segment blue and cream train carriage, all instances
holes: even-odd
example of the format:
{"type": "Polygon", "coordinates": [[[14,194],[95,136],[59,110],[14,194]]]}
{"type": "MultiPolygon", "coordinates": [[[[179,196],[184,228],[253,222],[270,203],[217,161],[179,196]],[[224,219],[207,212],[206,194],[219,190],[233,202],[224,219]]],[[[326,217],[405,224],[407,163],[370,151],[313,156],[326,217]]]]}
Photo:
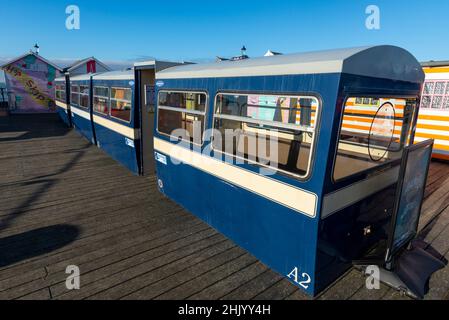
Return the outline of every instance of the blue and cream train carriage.
{"type": "Polygon", "coordinates": [[[97,145],[106,152],[113,158],[122,164],[135,174],[139,174],[140,127],[138,110],[135,106],[135,89],[134,70],[120,72],[110,72],[94,75],[92,78],[92,120],[93,128],[97,145]]]}
{"type": "Polygon", "coordinates": [[[391,46],[380,46],[268,57],[244,60],[174,67],[157,73],[157,112],[154,136],[154,144],[159,190],[220,231],[311,295],[316,295],[345,272],[354,260],[363,259],[369,250],[385,239],[393,208],[402,154],[405,147],[413,142],[420,91],[424,78],[421,66],[412,55],[403,49],[391,46]]]}

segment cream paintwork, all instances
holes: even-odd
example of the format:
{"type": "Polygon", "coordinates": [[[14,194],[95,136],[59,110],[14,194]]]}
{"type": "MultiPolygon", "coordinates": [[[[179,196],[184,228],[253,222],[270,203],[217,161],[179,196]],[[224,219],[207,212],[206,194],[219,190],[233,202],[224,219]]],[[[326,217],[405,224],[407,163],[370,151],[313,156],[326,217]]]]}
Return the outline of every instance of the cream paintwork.
{"type": "Polygon", "coordinates": [[[251,192],[259,195],[312,218],[316,217],[317,211],[317,204],[318,198],[316,194],[307,191],[281,182],[266,176],[261,175],[199,153],[168,142],[158,138],[154,138],[154,149],[158,152],[162,153],[185,164],[189,165],[207,173],[215,176],[232,184],[243,188],[251,192]]]}

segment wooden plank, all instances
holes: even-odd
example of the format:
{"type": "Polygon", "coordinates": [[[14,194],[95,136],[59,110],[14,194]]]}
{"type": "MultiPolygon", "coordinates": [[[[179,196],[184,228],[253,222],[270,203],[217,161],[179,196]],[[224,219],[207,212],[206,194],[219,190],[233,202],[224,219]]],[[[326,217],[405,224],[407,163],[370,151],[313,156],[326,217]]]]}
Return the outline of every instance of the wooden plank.
{"type": "Polygon", "coordinates": [[[329,288],[318,297],[319,300],[345,300],[350,299],[352,295],[363,287],[364,287],[366,281],[364,276],[360,271],[353,268],[346,273],[339,281],[329,288]]]}
{"type": "MultiPolygon", "coordinates": [[[[234,246],[229,249],[213,257],[191,266],[179,272],[176,272],[165,278],[150,284],[140,289],[132,288],[131,292],[121,297],[122,299],[131,300],[139,299],[137,300],[156,299],[184,284],[189,282],[194,284],[194,280],[202,275],[231,261],[245,254],[243,250],[235,246],[234,246]]],[[[227,244],[233,244],[229,240],[227,244]]]]}
{"type": "Polygon", "coordinates": [[[216,300],[221,299],[228,294],[243,284],[249,283],[255,278],[263,273],[267,270],[266,266],[260,262],[255,263],[245,267],[223,279],[211,285],[199,292],[189,297],[190,300],[203,300],[207,299],[212,300],[216,300]]]}
{"type": "Polygon", "coordinates": [[[229,260],[227,262],[189,281],[185,282],[163,294],[156,297],[157,300],[186,299],[205,289],[232,274],[244,268],[257,262],[255,258],[248,254],[244,254],[229,260]]]}
{"type": "Polygon", "coordinates": [[[283,278],[262,292],[256,295],[253,299],[254,300],[282,300],[292,295],[298,288],[288,281],[287,279],[283,278]]]}
{"type": "Polygon", "coordinates": [[[62,286],[54,286],[52,291],[57,291],[54,296],[60,299],[82,299],[87,298],[106,289],[119,284],[125,281],[128,281],[136,276],[155,270],[160,267],[198,252],[207,248],[212,245],[224,241],[223,236],[215,233],[211,230],[207,230],[197,236],[193,236],[188,239],[182,239],[178,242],[169,244],[118,262],[83,275],[83,282],[87,283],[82,290],[76,292],[72,291],[68,292],[66,288],[62,286]]]}
{"type": "MultiPolygon", "coordinates": [[[[160,287],[160,282],[167,284],[167,278],[175,279],[172,277],[177,274],[182,274],[192,268],[197,268],[198,265],[204,263],[216,263],[221,259],[215,259],[225,256],[223,254],[236,247],[231,241],[223,239],[223,241],[213,244],[207,248],[196,252],[184,258],[174,261],[154,270],[139,275],[129,280],[107,289],[97,294],[90,296],[89,299],[97,299],[104,300],[119,299],[144,289],[147,294],[144,299],[148,299],[148,296],[155,294],[154,285],[156,282],[160,287]]],[[[174,285],[176,286],[180,283],[176,283],[174,285]]]]}
{"type": "Polygon", "coordinates": [[[261,293],[276,283],[282,280],[282,276],[278,274],[273,271],[268,269],[251,280],[241,284],[236,288],[221,298],[221,299],[226,300],[249,300],[254,299],[257,295],[261,293]]]}

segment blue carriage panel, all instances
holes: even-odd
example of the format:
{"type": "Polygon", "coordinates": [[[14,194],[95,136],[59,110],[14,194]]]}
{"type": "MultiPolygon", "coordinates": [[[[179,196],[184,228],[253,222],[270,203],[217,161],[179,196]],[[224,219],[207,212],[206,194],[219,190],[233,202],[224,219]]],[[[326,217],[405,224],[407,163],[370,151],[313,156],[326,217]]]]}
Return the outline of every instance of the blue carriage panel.
{"type": "Polygon", "coordinates": [[[92,123],[91,96],[91,75],[80,75],[82,76],[77,76],[70,79],[70,106],[73,125],[76,130],[89,141],[94,144],[96,143],[95,134],[92,123]]]}
{"type": "Polygon", "coordinates": [[[95,130],[97,145],[114,159],[127,168],[136,175],[140,173],[138,152],[140,140],[138,121],[135,120],[135,84],[133,71],[127,71],[125,72],[110,72],[97,75],[93,77],[93,123],[95,130]]]}
{"type": "MultiPolygon", "coordinates": [[[[417,94],[422,72],[416,60],[403,50],[395,47],[384,46],[371,48],[357,48],[200,65],[189,65],[167,69],[157,74],[156,86],[158,99],[154,138],[158,183],[160,191],[233,240],[310,295],[316,295],[337,279],[350,267],[352,259],[365,255],[362,223],[372,224],[383,217],[376,204],[393,203],[395,181],[379,191],[372,187],[386,175],[382,170],[367,175],[368,183],[359,177],[352,181],[372,190],[360,199],[358,189],[345,190],[352,184],[345,185],[332,179],[335,155],[343,113],[344,92],[352,86],[366,95],[380,88],[390,88],[390,94],[400,95],[407,91],[417,94]],[[214,147],[216,132],[227,128],[256,133],[265,132],[291,142],[283,155],[285,161],[270,162],[264,167],[277,167],[270,175],[261,174],[261,156],[236,161],[239,154],[214,147]],[[292,164],[298,166],[301,151],[308,148],[310,157],[308,169],[298,173],[292,171],[292,164]],[[194,123],[201,123],[204,119],[202,140],[190,139],[194,123]],[[340,239],[339,235],[348,230],[360,232],[353,238],[340,239]],[[348,213],[327,215],[335,205],[348,213]],[[186,133],[169,134],[178,128],[183,128],[186,133]],[[338,197],[332,198],[332,192],[344,192],[338,197]],[[396,84],[403,80],[402,92],[396,84]],[[298,113],[296,121],[291,119],[294,112],[298,113]],[[353,82],[348,81],[348,76],[355,77],[353,82]],[[195,93],[204,93],[207,99],[195,93]],[[299,148],[294,145],[298,140],[299,148]]],[[[243,142],[244,153],[250,148],[243,142]]]]}

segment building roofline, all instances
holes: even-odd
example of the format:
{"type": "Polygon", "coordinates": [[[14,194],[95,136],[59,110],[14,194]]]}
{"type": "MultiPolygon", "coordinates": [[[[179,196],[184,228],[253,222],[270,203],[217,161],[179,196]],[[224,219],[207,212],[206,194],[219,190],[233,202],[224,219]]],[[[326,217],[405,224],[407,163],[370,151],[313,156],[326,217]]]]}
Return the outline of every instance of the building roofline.
{"type": "Polygon", "coordinates": [[[94,60],[98,64],[104,68],[108,71],[111,71],[110,67],[103,63],[99,60],[92,56],[87,58],[75,62],[75,63],[68,67],[64,69],[64,72],[70,72],[70,71],[75,69],[88,62],[94,60]]]}
{"type": "Polygon", "coordinates": [[[36,57],[38,59],[49,65],[50,65],[56,69],[61,72],[63,72],[63,68],[60,67],[46,59],[39,55],[31,51],[27,53],[15,58],[8,62],[0,66],[0,68],[3,68],[20,60],[30,55],[32,55],[36,57]]]}
{"type": "Polygon", "coordinates": [[[429,61],[421,62],[421,65],[424,67],[438,67],[449,66],[449,60],[439,61],[434,61],[433,60],[429,61]]]}

